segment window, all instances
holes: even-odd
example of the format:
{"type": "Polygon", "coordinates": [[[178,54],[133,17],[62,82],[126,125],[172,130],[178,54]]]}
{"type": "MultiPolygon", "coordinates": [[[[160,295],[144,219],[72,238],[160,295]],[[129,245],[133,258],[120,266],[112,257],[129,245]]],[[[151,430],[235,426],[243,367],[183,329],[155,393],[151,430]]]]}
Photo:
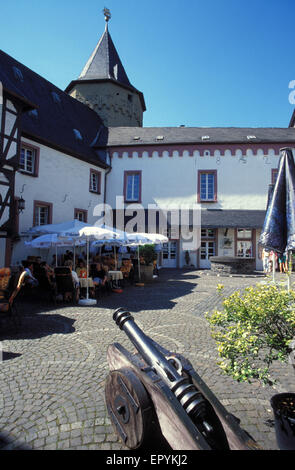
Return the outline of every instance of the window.
{"type": "Polygon", "coordinates": [[[217,170],[204,170],[198,172],[198,202],[217,202],[217,170]]]}
{"type": "Polygon", "coordinates": [[[101,194],[101,173],[95,170],[90,170],[90,186],[89,191],[92,192],[99,194],[101,194]]]}
{"type": "Polygon", "coordinates": [[[38,176],[39,158],[39,148],[28,145],[21,144],[20,160],[19,167],[20,171],[32,176],[38,176]]]}
{"type": "Polygon", "coordinates": [[[124,175],[124,197],[126,202],[141,202],[141,172],[139,171],[130,172],[128,170],[124,175]]]}
{"type": "Polygon", "coordinates": [[[215,256],[215,241],[203,241],[201,242],[200,253],[200,259],[203,260],[210,260],[208,259],[212,256],[215,256]]]}
{"type": "Polygon", "coordinates": [[[201,229],[201,238],[215,238],[216,234],[214,229],[201,229]]]}
{"type": "Polygon", "coordinates": [[[76,219],[82,222],[88,223],[87,222],[87,210],[79,209],[75,209],[74,212],[74,219],[76,219]]]}
{"type": "Polygon", "coordinates": [[[34,215],[33,224],[34,226],[45,225],[50,224],[52,221],[52,204],[50,203],[38,201],[34,201],[34,215]]]}
{"type": "Polygon", "coordinates": [[[254,256],[253,251],[253,231],[250,229],[241,229],[237,228],[237,234],[236,238],[237,240],[237,244],[236,248],[237,256],[242,257],[252,257],[254,256]]]}

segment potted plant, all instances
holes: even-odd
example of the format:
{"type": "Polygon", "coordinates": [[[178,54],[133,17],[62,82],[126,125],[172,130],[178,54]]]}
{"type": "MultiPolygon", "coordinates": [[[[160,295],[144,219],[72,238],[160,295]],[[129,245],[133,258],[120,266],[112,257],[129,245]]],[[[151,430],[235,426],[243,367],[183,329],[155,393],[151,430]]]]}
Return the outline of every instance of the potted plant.
{"type": "MultiPolygon", "coordinates": [[[[237,291],[228,297],[223,299],[223,311],[216,310],[211,314],[206,313],[206,317],[210,324],[212,336],[217,342],[219,355],[221,359],[219,364],[223,371],[239,381],[251,381],[256,378],[266,384],[270,384],[269,368],[274,360],[289,361],[294,367],[295,331],[295,292],[272,284],[246,288],[243,294],[237,291]]],[[[280,449],[295,449],[295,393],[286,393],[274,395],[270,401],[273,408],[277,441],[280,449]]],[[[223,287],[220,283],[216,288],[222,295],[223,287]]]]}
{"type": "Polygon", "coordinates": [[[141,246],[140,245],[139,252],[139,256],[143,258],[145,264],[140,266],[141,273],[143,280],[147,281],[151,281],[153,278],[153,270],[154,268],[153,263],[157,258],[157,254],[155,250],[154,245],[150,245],[149,244],[141,246]]]}
{"type": "Polygon", "coordinates": [[[185,261],[187,266],[189,266],[190,262],[190,256],[189,251],[186,251],[185,254],[185,261]]]}

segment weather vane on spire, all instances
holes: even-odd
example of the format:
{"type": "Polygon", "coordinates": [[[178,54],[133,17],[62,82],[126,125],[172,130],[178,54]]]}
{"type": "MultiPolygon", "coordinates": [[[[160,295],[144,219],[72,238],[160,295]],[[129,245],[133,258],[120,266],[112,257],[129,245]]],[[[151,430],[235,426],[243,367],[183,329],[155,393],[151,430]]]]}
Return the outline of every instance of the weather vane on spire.
{"type": "Polygon", "coordinates": [[[105,20],[108,24],[109,19],[110,21],[111,15],[110,11],[109,9],[105,7],[103,11],[105,18],[105,20]]]}

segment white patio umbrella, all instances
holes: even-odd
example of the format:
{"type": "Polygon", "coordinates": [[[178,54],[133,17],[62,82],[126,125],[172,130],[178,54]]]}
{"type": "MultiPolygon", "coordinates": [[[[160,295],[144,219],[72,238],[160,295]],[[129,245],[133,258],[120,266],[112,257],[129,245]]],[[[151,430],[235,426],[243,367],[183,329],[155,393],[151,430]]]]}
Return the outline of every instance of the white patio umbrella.
{"type": "Polygon", "coordinates": [[[62,223],[42,225],[33,227],[26,233],[29,234],[39,234],[54,233],[61,234],[79,237],[79,231],[83,228],[87,227],[92,225],[80,221],[77,219],[72,220],[68,221],[62,223]]]}
{"type": "MultiPolygon", "coordinates": [[[[89,241],[92,240],[108,241],[113,240],[115,241],[118,237],[116,233],[110,229],[94,226],[89,226],[82,228],[79,232],[79,239],[86,239],[87,247],[87,280],[89,276],[89,270],[88,266],[89,260],[89,241]]],[[[87,292],[86,299],[80,299],[79,304],[82,305],[92,305],[96,304],[96,299],[89,299],[89,292],[88,281],[87,283],[87,292]]]]}
{"type": "Polygon", "coordinates": [[[168,237],[165,236],[160,234],[154,233],[137,233],[133,234],[130,235],[136,235],[139,239],[147,240],[146,243],[155,244],[159,244],[168,243],[169,241],[168,237]]]}
{"type": "Polygon", "coordinates": [[[101,240],[96,240],[91,243],[91,249],[95,248],[97,246],[108,245],[112,245],[114,250],[115,264],[116,268],[117,266],[117,262],[115,246],[121,246],[121,247],[125,246],[130,243],[129,235],[131,235],[128,233],[123,231],[116,228],[113,228],[104,224],[99,227],[110,231],[116,234],[116,238],[112,237],[111,239],[101,240]]]}
{"type": "Polygon", "coordinates": [[[57,265],[57,247],[71,247],[80,246],[86,243],[81,240],[76,240],[72,237],[59,235],[55,233],[49,233],[40,236],[28,242],[26,240],[25,245],[34,248],[46,248],[46,249],[50,248],[55,247],[56,255],[56,267],[57,265]]]}
{"type": "Polygon", "coordinates": [[[139,246],[147,244],[160,244],[169,242],[168,238],[162,235],[154,233],[155,234],[143,233],[127,233],[129,242],[128,244],[131,246],[137,246],[138,264],[138,268],[139,282],[141,279],[140,259],[139,252],[139,246]]]}

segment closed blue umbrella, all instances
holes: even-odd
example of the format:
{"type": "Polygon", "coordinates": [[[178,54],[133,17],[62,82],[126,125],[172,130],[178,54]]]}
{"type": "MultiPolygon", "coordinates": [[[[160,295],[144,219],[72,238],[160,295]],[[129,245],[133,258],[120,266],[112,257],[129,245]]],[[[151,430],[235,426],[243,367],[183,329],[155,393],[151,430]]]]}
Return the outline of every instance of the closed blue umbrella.
{"type": "Polygon", "coordinates": [[[263,248],[275,251],[279,254],[295,249],[295,166],[292,151],[290,148],[281,149],[282,154],[279,163],[277,179],[274,187],[273,192],[268,204],[265,220],[259,242],[263,248]]]}

